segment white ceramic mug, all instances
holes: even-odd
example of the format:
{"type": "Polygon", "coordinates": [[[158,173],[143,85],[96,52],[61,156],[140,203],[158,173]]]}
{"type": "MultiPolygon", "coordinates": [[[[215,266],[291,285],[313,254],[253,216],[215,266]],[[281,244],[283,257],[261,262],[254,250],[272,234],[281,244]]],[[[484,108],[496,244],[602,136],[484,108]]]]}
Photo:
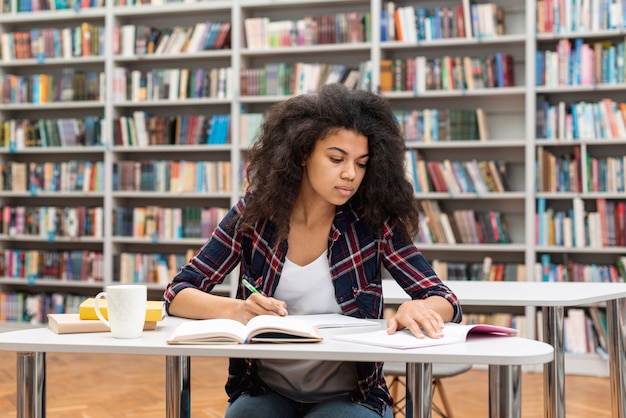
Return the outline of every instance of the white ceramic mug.
{"type": "Polygon", "coordinates": [[[113,337],[118,338],[139,338],[142,334],[146,314],[147,292],[147,287],[144,285],[112,285],[106,287],[106,291],[97,294],[94,301],[96,316],[110,328],[113,337]],[[107,304],[108,320],[103,316],[98,303],[101,298],[106,298],[107,304]]]}

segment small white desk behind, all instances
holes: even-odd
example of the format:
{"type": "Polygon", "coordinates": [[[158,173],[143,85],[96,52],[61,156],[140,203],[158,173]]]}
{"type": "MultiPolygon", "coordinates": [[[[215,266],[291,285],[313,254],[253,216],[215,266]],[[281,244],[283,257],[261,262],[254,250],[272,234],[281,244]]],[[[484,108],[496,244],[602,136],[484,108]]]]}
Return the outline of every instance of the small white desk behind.
{"type": "Polygon", "coordinates": [[[490,365],[490,387],[494,394],[489,403],[497,403],[498,408],[490,408],[490,417],[495,418],[521,418],[520,390],[522,365],[547,363],[552,360],[554,351],[550,345],[529,339],[497,336],[473,338],[464,343],[407,350],[401,350],[337,341],[330,338],[331,332],[360,332],[363,328],[335,330],[323,330],[324,341],[317,343],[222,345],[167,345],[166,340],[174,327],[185,319],[168,317],[153,331],[146,331],[141,338],[125,340],[112,338],[109,333],[57,335],[45,328],[24,330],[0,333],[0,351],[17,351],[17,418],[36,418],[45,417],[45,353],[50,352],[108,354],[161,355],[166,357],[166,417],[188,417],[190,413],[190,356],[249,358],[309,359],[344,361],[396,361],[407,362],[408,379],[412,382],[407,393],[413,405],[413,418],[429,418],[431,414],[432,388],[432,363],[468,363],[490,365]]]}
{"type": "MultiPolygon", "coordinates": [[[[543,341],[552,345],[555,350],[555,360],[544,365],[544,400],[546,404],[545,414],[546,418],[565,418],[564,326],[564,307],[579,306],[606,302],[607,314],[612,417],[617,418],[625,418],[626,378],[626,353],[625,348],[626,326],[625,311],[626,283],[537,282],[500,282],[468,281],[446,281],[445,284],[457,295],[463,307],[480,306],[498,306],[502,307],[521,306],[530,306],[541,307],[543,320],[543,341]]],[[[408,296],[394,280],[383,280],[384,304],[395,305],[408,300],[408,296]]]]}

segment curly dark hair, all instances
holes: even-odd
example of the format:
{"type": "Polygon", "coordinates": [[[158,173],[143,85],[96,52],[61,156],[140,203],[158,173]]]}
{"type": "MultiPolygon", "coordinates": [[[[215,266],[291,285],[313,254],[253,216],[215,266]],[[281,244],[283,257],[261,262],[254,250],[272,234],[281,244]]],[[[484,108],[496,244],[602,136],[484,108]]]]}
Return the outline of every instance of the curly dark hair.
{"type": "Polygon", "coordinates": [[[267,112],[249,156],[249,165],[246,175],[248,186],[248,203],[242,215],[242,225],[252,225],[263,219],[270,220],[276,227],[276,243],[282,242],[288,236],[291,211],[299,192],[303,171],[302,163],[313,150],[317,141],[335,133],[340,128],[363,134],[368,140],[369,157],[365,174],[360,187],[349,203],[363,221],[379,236],[382,231],[383,223],[387,220],[399,227],[399,231],[413,238],[418,233],[419,212],[413,189],[406,177],[404,155],[406,149],[399,126],[389,102],[380,96],[366,90],[351,90],[340,84],[324,85],[318,94],[297,96],[272,106],[267,112]]]}

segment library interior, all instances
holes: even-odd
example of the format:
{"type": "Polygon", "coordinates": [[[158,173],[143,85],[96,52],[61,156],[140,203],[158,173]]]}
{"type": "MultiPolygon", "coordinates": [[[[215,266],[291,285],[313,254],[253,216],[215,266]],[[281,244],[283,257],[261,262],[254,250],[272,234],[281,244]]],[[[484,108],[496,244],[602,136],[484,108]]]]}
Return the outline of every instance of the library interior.
{"type": "MultiPolygon", "coordinates": [[[[405,142],[404,166],[422,217],[415,243],[438,276],[453,289],[459,284],[464,324],[489,324],[516,329],[518,338],[542,341],[555,347],[553,362],[521,365],[521,416],[509,411],[498,416],[489,400],[490,365],[478,364],[441,378],[433,362],[433,416],[537,418],[626,417],[623,399],[626,395],[626,181],[626,0],[22,0],[3,0],[0,4],[0,406],[0,416],[40,416],[19,408],[35,400],[19,398],[20,360],[1,335],[49,327],[49,315],[72,314],[84,322],[82,305],[113,284],[143,284],[149,301],[157,302],[176,273],[210,237],[220,221],[244,195],[247,158],[268,108],[293,96],[316,93],[325,84],[337,83],[378,93],[391,103],[405,142]],[[465,289],[492,289],[483,282],[531,285],[537,296],[526,298],[524,287],[499,302],[465,289]],[[578,292],[552,286],[576,283],[578,292]]],[[[166,407],[163,356],[50,351],[47,358],[48,380],[46,408],[50,417],[159,416],[166,407]],[[83,387],[72,385],[89,374],[102,376],[83,387]],[[117,407],[103,401],[102,392],[112,393],[117,407]]],[[[226,409],[227,357],[193,358],[193,416],[220,417],[226,409]]],[[[213,292],[235,298],[241,286],[235,271],[213,292]]],[[[398,306],[384,293],[386,319],[398,306]]],[[[388,377],[406,384],[403,370],[388,377]]],[[[146,321],[145,336],[161,319],[146,321]]],[[[109,331],[94,323],[93,333],[109,331]]]]}

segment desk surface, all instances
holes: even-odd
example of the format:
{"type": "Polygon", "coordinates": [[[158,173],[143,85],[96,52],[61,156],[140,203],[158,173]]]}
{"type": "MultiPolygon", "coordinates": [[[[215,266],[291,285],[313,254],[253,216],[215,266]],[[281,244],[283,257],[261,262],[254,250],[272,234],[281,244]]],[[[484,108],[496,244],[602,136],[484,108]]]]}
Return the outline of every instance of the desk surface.
{"type": "MultiPolygon", "coordinates": [[[[331,338],[333,332],[363,332],[366,328],[321,330],[325,338],[321,343],[257,344],[235,345],[167,345],[166,340],[174,327],[185,319],[166,317],[154,331],[144,331],[143,336],[137,339],[114,339],[110,333],[68,334],[58,335],[45,328],[23,330],[0,333],[0,351],[15,351],[120,354],[227,357],[250,358],[310,359],[347,361],[399,361],[419,363],[465,363],[495,365],[521,365],[546,363],[553,359],[553,348],[545,343],[525,338],[496,336],[484,337],[471,337],[466,343],[402,350],[338,341],[331,338]]],[[[366,329],[376,330],[375,326],[366,329]]]]}
{"type": "MultiPolygon", "coordinates": [[[[490,281],[445,281],[444,283],[456,294],[462,305],[503,306],[576,306],[607,301],[626,297],[626,283],[597,283],[575,282],[517,282],[502,281],[498,282],[490,281]]],[[[383,280],[383,295],[385,303],[392,304],[399,304],[409,299],[408,295],[404,291],[394,280],[383,280]]]]}

